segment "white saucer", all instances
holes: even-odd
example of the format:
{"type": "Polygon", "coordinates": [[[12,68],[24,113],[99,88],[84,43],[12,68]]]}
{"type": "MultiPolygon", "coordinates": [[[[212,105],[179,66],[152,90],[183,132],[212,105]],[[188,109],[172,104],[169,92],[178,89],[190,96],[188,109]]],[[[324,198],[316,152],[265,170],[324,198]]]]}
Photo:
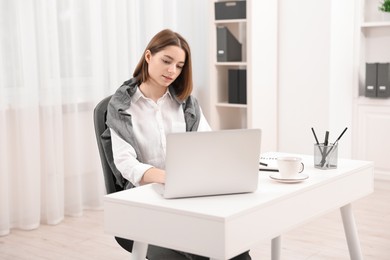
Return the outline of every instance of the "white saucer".
{"type": "Polygon", "coordinates": [[[309,178],[309,176],[305,174],[301,173],[297,175],[297,176],[293,178],[288,178],[288,179],[280,177],[280,173],[276,172],[269,175],[270,178],[276,181],[284,183],[295,183],[303,181],[309,178]]]}

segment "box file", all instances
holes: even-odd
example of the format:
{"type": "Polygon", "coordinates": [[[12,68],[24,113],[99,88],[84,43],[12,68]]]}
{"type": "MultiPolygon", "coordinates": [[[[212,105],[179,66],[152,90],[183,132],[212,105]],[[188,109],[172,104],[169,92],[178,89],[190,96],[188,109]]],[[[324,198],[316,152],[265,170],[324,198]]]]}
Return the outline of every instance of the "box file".
{"type": "Polygon", "coordinates": [[[246,75],[246,70],[234,69],[229,69],[228,72],[228,99],[229,103],[240,104],[246,104],[247,102],[247,96],[246,75]]]}
{"type": "Polygon", "coordinates": [[[225,1],[221,2],[215,2],[215,18],[216,20],[229,19],[245,19],[246,17],[246,1],[225,1]]]}
{"type": "Polygon", "coordinates": [[[239,103],[239,86],[238,71],[236,70],[229,69],[228,72],[228,102],[231,103],[239,103]]]}
{"type": "Polygon", "coordinates": [[[372,97],[385,98],[390,97],[390,63],[366,63],[366,74],[365,97],[372,97]]]}
{"type": "Polygon", "coordinates": [[[377,63],[366,63],[366,77],[365,92],[365,96],[368,97],[376,97],[377,87],[377,63]]]}
{"type": "Polygon", "coordinates": [[[385,98],[390,96],[390,63],[378,63],[377,68],[377,97],[385,98]]]}
{"type": "Polygon", "coordinates": [[[239,75],[238,79],[239,85],[238,89],[239,103],[242,104],[246,104],[247,102],[247,91],[246,70],[239,70],[239,75]]]}
{"type": "Polygon", "coordinates": [[[217,29],[217,60],[218,62],[241,61],[242,59],[242,45],[234,36],[229,30],[227,27],[223,26],[218,26],[217,29]]]}

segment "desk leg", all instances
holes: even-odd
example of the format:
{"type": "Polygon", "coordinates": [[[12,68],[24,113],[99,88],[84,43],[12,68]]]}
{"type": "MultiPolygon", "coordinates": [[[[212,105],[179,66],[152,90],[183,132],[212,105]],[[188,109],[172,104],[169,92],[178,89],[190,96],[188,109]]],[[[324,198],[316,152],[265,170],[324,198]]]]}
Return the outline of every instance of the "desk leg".
{"type": "Polygon", "coordinates": [[[361,250],[360,245],[359,239],[356,227],[355,220],[353,215],[351,203],[346,205],[340,208],[344,229],[348,245],[350,255],[350,259],[357,260],[362,260],[363,258],[361,250]]]}
{"type": "Polygon", "coordinates": [[[271,259],[274,260],[280,260],[281,250],[281,236],[280,236],[273,238],[271,242],[271,259]]]}
{"type": "Polygon", "coordinates": [[[147,251],[148,247],[148,244],[140,242],[134,241],[132,252],[132,256],[131,259],[134,260],[145,260],[146,258],[147,251]]]}

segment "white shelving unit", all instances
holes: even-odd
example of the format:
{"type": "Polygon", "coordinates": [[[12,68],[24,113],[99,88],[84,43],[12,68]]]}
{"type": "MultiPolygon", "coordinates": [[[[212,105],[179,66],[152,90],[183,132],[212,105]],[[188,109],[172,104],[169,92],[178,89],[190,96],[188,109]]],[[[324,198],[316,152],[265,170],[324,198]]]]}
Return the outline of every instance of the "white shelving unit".
{"type": "Polygon", "coordinates": [[[246,113],[247,108],[247,104],[233,104],[228,102],[228,69],[247,69],[247,36],[246,32],[247,26],[247,19],[236,19],[214,20],[214,1],[212,1],[212,8],[213,12],[212,17],[213,21],[212,40],[212,50],[213,56],[211,81],[213,86],[212,93],[212,110],[213,110],[211,123],[212,123],[214,129],[222,129],[245,128],[247,127],[246,113]],[[219,26],[226,26],[228,29],[242,45],[242,61],[232,62],[218,62],[216,58],[216,28],[219,26]]]}
{"type": "Polygon", "coordinates": [[[375,173],[377,178],[382,179],[390,180],[390,162],[388,156],[390,153],[390,140],[387,135],[390,131],[390,98],[371,98],[365,97],[365,67],[366,63],[382,62],[380,63],[390,62],[390,21],[383,21],[379,12],[377,11],[378,1],[366,0],[361,0],[359,14],[359,23],[360,25],[357,29],[357,51],[356,51],[358,66],[358,87],[354,99],[354,119],[354,125],[356,132],[354,139],[355,148],[353,146],[354,157],[366,160],[371,160],[375,162],[375,173]]]}
{"type": "Polygon", "coordinates": [[[210,63],[210,98],[211,102],[210,111],[211,118],[210,122],[213,130],[227,129],[250,128],[258,128],[262,129],[262,150],[275,151],[277,142],[277,34],[277,1],[260,1],[246,0],[246,19],[237,19],[215,20],[215,2],[223,2],[219,0],[210,0],[211,19],[210,25],[210,51],[212,59],[210,63]],[[226,26],[242,45],[242,61],[238,62],[217,62],[217,48],[216,31],[218,26],[226,26]],[[228,103],[228,69],[246,69],[247,79],[247,104],[234,104],[228,103]]]}
{"type": "Polygon", "coordinates": [[[378,21],[376,22],[364,22],[361,24],[361,28],[364,30],[366,28],[379,28],[383,27],[385,28],[390,26],[390,21],[378,21]]]}

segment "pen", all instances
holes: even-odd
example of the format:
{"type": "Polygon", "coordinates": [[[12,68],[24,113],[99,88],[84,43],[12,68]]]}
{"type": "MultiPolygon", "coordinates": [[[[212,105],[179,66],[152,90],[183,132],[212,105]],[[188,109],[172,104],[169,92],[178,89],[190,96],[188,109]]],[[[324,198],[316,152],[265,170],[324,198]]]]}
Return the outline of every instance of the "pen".
{"type": "Polygon", "coordinates": [[[329,151],[327,152],[328,147],[326,146],[328,146],[329,132],[330,131],[326,131],[325,135],[324,146],[323,150],[321,163],[321,167],[323,167],[326,162],[326,157],[329,153],[329,151]]]}
{"type": "Polygon", "coordinates": [[[271,169],[259,168],[259,171],[264,171],[275,172],[279,172],[279,170],[277,169],[271,169]]]}
{"type": "Polygon", "coordinates": [[[326,153],[325,157],[329,155],[329,154],[332,150],[335,145],[337,145],[338,142],[344,134],[348,128],[347,126],[340,135],[333,144],[333,145],[330,150],[326,153]]]}
{"type": "Polygon", "coordinates": [[[316,134],[315,133],[313,126],[311,129],[313,134],[318,148],[321,154],[321,156],[323,156],[323,152],[319,144],[319,142],[316,134]]]}
{"type": "Polygon", "coordinates": [[[311,129],[317,144],[318,146],[319,144],[319,142],[314,130],[313,126],[311,129]]]}
{"type": "Polygon", "coordinates": [[[347,126],[336,140],[334,143],[334,144],[338,143],[338,142],[344,134],[348,128],[347,126]]]}
{"type": "Polygon", "coordinates": [[[329,131],[326,131],[325,135],[324,146],[327,146],[328,145],[329,131]]]}

